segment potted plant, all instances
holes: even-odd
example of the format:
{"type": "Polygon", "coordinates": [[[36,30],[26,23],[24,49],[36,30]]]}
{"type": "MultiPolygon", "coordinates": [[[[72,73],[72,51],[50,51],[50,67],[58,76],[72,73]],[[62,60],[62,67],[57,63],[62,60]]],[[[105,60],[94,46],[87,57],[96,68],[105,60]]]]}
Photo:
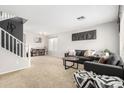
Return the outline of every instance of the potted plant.
{"type": "Polygon", "coordinates": [[[109,49],[106,49],[105,48],[104,53],[106,53],[106,55],[110,55],[111,53],[109,49]]]}

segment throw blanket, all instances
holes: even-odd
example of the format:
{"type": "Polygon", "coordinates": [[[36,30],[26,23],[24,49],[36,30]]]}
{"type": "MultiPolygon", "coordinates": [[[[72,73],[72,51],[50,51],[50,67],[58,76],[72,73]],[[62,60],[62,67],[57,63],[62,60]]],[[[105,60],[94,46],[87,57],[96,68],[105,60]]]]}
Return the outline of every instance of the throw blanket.
{"type": "Polygon", "coordinates": [[[77,87],[84,88],[124,88],[124,81],[118,77],[113,76],[101,75],[96,75],[95,73],[86,71],[82,70],[84,71],[81,70],[78,70],[78,71],[74,73],[74,77],[77,87]]]}

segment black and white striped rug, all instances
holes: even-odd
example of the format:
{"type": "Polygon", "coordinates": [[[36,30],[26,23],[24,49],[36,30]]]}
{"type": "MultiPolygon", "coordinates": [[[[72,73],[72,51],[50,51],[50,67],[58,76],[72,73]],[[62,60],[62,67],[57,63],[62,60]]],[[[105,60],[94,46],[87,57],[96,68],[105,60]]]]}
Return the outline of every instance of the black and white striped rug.
{"type": "Polygon", "coordinates": [[[95,73],[82,70],[78,70],[78,71],[74,73],[74,77],[77,87],[84,88],[124,88],[124,81],[118,77],[112,76],[100,75],[96,75],[95,73]]]}

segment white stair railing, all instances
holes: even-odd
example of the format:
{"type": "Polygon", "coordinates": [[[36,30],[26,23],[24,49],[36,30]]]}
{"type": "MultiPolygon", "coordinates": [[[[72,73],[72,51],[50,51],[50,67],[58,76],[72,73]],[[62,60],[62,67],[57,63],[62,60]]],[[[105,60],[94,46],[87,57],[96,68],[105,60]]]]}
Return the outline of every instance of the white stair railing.
{"type": "Polygon", "coordinates": [[[4,29],[0,28],[0,47],[5,49],[13,53],[18,56],[23,57],[21,58],[26,57],[27,57],[27,53],[28,55],[29,61],[30,59],[30,50],[29,46],[28,46],[18,39],[6,31],[4,29]]]}
{"type": "Polygon", "coordinates": [[[17,17],[14,15],[6,12],[0,11],[0,21],[6,20],[12,18],[17,17]]]}

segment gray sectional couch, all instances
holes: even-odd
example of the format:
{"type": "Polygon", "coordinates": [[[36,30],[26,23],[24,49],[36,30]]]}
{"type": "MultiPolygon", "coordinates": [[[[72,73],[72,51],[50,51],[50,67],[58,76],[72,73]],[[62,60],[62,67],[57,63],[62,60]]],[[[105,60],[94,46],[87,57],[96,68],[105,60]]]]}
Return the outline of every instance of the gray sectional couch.
{"type": "Polygon", "coordinates": [[[87,71],[92,71],[97,74],[102,75],[116,76],[122,78],[124,81],[124,63],[121,58],[120,56],[113,54],[112,53],[108,59],[107,58],[107,63],[106,64],[102,64],[97,62],[85,61],[84,65],[84,69],[87,71]]]}

